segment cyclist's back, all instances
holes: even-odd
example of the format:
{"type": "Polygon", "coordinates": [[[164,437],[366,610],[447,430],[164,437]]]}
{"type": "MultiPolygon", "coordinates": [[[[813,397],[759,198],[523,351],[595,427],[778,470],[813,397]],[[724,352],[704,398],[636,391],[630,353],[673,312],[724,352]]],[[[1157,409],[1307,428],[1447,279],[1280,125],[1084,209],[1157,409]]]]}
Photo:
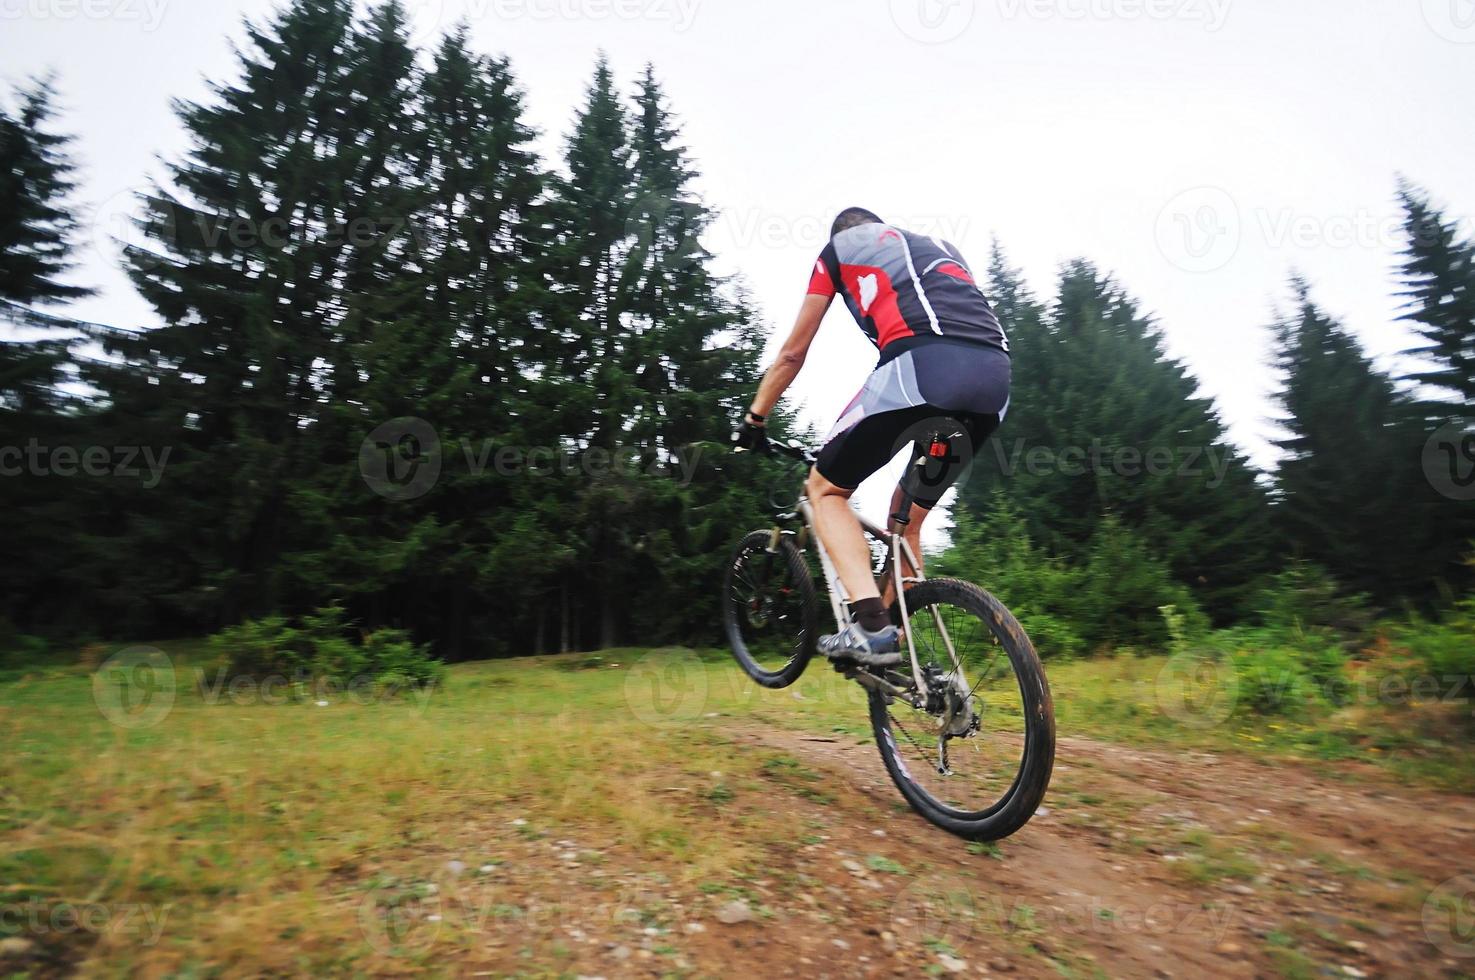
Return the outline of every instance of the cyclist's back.
{"type": "MultiPolygon", "coordinates": [[[[812,296],[841,297],[865,335],[881,352],[877,368],[837,421],[818,459],[818,471],[837,486],[851,490],[882,466],[913,436],[917,425],[946,414],[962,426],[974,451],[996,428],[1007,409],[1010,379],[1007,336],[961,253],[951,243],[888,225],[866,212],[870,220],[837,230],[815,263],[808,291],[812,296]]],[[[936,492],[918,502],[929,508],[956,479],[956,471],[938,481],[936,492]]]]}
{"type": "Polygon", "coordinates": [[[818,257],[808,292],[828,297],[839,294],[867,337],[883,354],[883,362],[910,348],[942,338],[974,343],[1008,352],[1007,338],[994,311],[980,291],[971,272],[958,250],[948,242],[872,221],[839,231],[818,257]]]}

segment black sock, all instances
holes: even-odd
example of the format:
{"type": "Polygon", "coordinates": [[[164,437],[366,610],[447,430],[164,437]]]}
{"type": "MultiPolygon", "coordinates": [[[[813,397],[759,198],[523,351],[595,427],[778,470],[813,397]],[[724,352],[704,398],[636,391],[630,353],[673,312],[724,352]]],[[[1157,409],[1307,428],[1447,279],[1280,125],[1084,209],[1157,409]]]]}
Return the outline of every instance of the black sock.
{"type": "Polygon", "coordinates": [[[863,629],[873,633],[881,631],[890,625],[890,617],[878,596],[860,600],[850,604],[852,615],[863,629]]]}

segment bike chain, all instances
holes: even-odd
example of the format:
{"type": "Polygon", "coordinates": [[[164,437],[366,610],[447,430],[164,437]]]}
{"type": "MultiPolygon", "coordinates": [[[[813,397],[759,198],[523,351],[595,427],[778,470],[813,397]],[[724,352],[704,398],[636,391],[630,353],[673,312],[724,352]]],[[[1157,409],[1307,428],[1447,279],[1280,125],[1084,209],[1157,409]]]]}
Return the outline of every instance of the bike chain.
{"type": "MultiPolygon", "coordinates": [[[[937,768],[930,760],[926,751],[915,740],[895,715],[888,711],[888,716],[906,739],[918,752],[924,763],[930,768],[937,768]]],[[[948,768],[946,741],[944,740],[942,747],[942,753],[941,757],[944,768],[948,768]]]]}

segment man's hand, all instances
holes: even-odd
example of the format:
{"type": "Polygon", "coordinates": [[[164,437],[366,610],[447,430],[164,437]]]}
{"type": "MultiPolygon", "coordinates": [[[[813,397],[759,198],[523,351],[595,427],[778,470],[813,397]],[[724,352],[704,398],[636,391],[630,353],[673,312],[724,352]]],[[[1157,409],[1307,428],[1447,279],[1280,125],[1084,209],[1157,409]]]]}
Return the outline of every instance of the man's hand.
{"type": "Polygon", "coordinates": [[[738,428],[732,434],[732,441],[735,451],[750,451],[766,455],[770,450],[766,427],[763,420],[758,420],[750,413],[746,413],[738,428]]]}

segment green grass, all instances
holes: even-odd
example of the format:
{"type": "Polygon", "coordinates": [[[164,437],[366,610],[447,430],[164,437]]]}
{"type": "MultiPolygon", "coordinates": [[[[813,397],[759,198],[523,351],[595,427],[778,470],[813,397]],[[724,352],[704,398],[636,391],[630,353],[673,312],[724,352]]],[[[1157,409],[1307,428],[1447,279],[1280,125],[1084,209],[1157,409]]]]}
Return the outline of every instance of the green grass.
{"type": "MultiPolygon", "coordinates": [[[[733,744],[731,726],[784,728],[826,735],[865,733],[865,692],[828,670],[814,669],[789,692],[766,692],[746,679],[722,651],[616,651],[456,666],[442,690],[361,704],[349,697],[268,704],[249,697],[208,699],[197,690],[192,666],[206,654],[198,643],[162,644],[175,667],[174,703],[155,725],[116,725],[100,710],[90,670],[63,662],[11,674],[0,686],[0,901],[50,907],[88,903],[163,919],[162,940],[149,943],[141,930],[55,934],[44,939],[59,960],[100,974],[374,972],[387,964],[443,971],[470,936],[449,921],[433,941],[407,955],[367,943],[360,909],[389,914],[435,902],[426,871],[455,856],[480,876],[518,868],[519,848],[550,848],[564,838],[578,839],[583,870],[601,868],[614,851],[649,874],[723,895],[766,865],[767,848],[819,843],[824,824],[796,823],[773,801],[783,795],[824,805],[834,801],[832,782],[792,755],[733,744]],[[735,828],[733,833],[702,834],[707,825],[735,828]]],[[[1186,729],[1156,709],[1153,684],[1161,659],[1119,658],[1048,665],[1061,734],[1236,752],[1267,758],[1369,758],[1401,776],[1446,785],[1466,757],[1461,745],[1411,750],[1369,716],[1363,734],[1232,720],[1212,729],[1186,729]],[[1382,753],[1357,752],[1370,738],[1387,747],[1382,753]]],[[[1181,872],[1198,881],[1248,878],[1255,865],[1229,846],[1186,838],[1181,872]]],[[[1071,808],[1109,820],[1112,802],[1078,792],[1071,808]]],[[[488,917],[528,915],[517,899],[502,895],[488,917]]],[[[901,876],[907,868],[875,855],[867,861],[873,871],[901,876]]],[[[147,687],[120,702],[125,720],[137,717],[147,687]]],[[[1284,970],[1299,968],[1295,950],[1277,947],[1284,970]]],[[[1000,858],[997,845],[980,845],[972,853],[1000,858]]]]}
{"type": "Polygon", "coordinates": [[[540,844],[577,833],[695,880],[721,880],[761,863],[763,840],[784,840],[793,830],[758,806],[743,814],[744,833],[694,836],[691,828],[741,803],[743,784],[761,784],[771,770],[796,794],[823,796],[817,774],[764,751],[737,753],[703,716],[712,710],[742,711],[746,698],[725,663],[720,669],[691,657],[614,650],[565,670],[558,659],[532,659],[457,666],[444,690],[382,702],[210,703],[195,690],[190,663],[204,652],[188,643],[165,647],[175,664],[175,703],[156,725],[132,729],[112,724],[98,708],[88,671],[51,666],[0,685],[0,851],[0,899],[52,908],[89,902],[116,909],[144,906],[167,915],[170,941],[147,945],[128,935],[71,934],[51,938],[117,973],[182,971],[198,960],[259,973],[372,969],[380,953],[366,943],[355,913],[380,872],[397,880],[385,902],[409,901],[424,881],[400,882],[390,867],[428,855],[458,856],[473,869],[499,860],[499,839],[540,844]],[[268,942],[287,922],[309,937],[290,944],[268,942]]]}
{"type": "MultiPolygon", "coordinates": [[[[1060,732],[1123,742],[1233,752],[1270,759],[1344,761],[1373,764],[1401,781],[1463,792],[1475,792],[1475,768],[1468,766],[1468,738],[1451,731],[1448,715],[1460,709],[1455,705],[1444,706],[1441,713],[1414,710],[1399,704],[1351,706],[1315,720],[1256,715],[1240,706],[1221,721],[1213,710],[1197,715],[1165,710],[1173,689],[1160,682],[1168,659],[1128,655],[1046,663],[1060,732]]],[[[1376,691],[1375,682],[1360,685],[1376,691]]]]}

